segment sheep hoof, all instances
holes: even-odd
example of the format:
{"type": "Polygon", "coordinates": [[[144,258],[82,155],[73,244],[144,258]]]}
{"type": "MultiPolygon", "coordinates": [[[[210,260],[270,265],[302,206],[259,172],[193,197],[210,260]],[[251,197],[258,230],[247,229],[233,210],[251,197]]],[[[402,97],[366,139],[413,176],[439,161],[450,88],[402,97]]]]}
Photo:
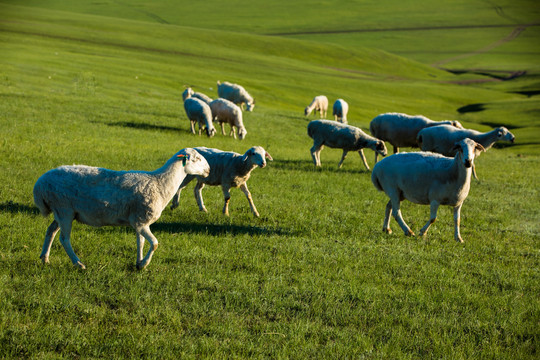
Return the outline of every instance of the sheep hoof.
{"type": "Polygon", "coordinates": [[[86,268],[86,266],[81,262],[79,261],[75,264],[73,264],[77,267],[82,270],[85,270],[86,268]]]}
{"type": "Polygon", "coordinates": [[[383,232],[388,234],[392,234],[392,230],[389,228],[383,228],[383,232]]]}
{"type": "Polygon", "coordinates": [[[413,232],[410,230],[409,230],[405,232],[405,235],[408,236],[415,236],[414,232],[413,232]]]}
{"type": "Polygon", "coordinates": [[[260,217],[259,213],[255,212],[254,215],[254,216],[258,218],[259,217],[260,217]]]}
{"type": "Polygon", "coordinates": [[[459,243],[464,243],[463,239],[460,237],[455,239],[457,240],[456,241],[459,243]]]}
{"type": "Polygon", "coordinates": [[[41,256],[40,259],[41,259],[43,264],[49,264],[49,257],[47,256],[41,256]]]}

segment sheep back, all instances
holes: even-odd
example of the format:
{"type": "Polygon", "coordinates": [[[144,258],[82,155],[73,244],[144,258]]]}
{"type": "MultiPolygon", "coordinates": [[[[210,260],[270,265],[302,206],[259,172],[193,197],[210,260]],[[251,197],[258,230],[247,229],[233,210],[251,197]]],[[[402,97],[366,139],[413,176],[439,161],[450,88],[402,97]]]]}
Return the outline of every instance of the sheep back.
{"type": "Polygon", "coordinates": [[[331,148],[338,148],[350,151],[356,151],[364,148],[369,141],[377,142],[378,140],[368,135],[359,128],[333,121],[325,120],[313,120],[308,125],[308,135],[316,142],[331,148]]]}

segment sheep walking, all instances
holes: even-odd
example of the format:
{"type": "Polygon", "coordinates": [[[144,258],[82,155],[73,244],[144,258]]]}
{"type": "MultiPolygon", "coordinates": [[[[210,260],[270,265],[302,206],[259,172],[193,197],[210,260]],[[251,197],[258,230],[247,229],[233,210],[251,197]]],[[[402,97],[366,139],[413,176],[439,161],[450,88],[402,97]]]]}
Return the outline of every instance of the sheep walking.
{"type": "Polygon", "coordinates": [[[212,101],[212,99],[206,95],[202,93],[198,92],[194,92],[191,87],[187,87],[182,94],[183,101],[184,101],[188,98],[193,97],[191,98],[196,98],[208,104],[209,106],[212,101]]]}
{"type": "Polygon", "coordinates": [[[226,81],[222,83],[218,80],[217,85],[218,97],[226,99],[241,107],[239,108],[243,109],[243,104],[246,104],[246,110],[251,112],[254,108],[255,102],[252,96],[240,85],[231,83],[226,81]]]}
{"type": "Polygon", "coordinates": [[[327,97],[323,95],[321,95],[314,97],[314,98],[310,104],[305,108],[304,113],[305,116],[309,116],[313,111],[319,111],[320,113],[320,117],[321,119],[325,117],[326,117],[327,113],[328,105],[328,101],[327,97]]]}
{"type": "MultiPolygon", "coordinates": [[[[427,127],[442,125],[450,125],[454,127],[462,129],[462,125],[457,121],[433,121],[423,116],[419,115],[413,116],[400,113],[387,113],[376,116],[370,123],[370,133],[375,137],[384,141],[388,141],[393,147],[393,153],[399,153],[399,147],[418,147],[416,139],[419,131],[427,127]]],[[[379,158],[375,153],[375,164],[379,158]]]]}
{"type": "Polygon", "coordinates": [[[320,157],[320,153],[325,146],[332,148],[338,148],[343,149],[343,154],[341,160],[338,165],[340,169],[349,151],[358,151],[359,154],[367,170],[370,170],[363,152],[363,148],[369,148],[384,157],[387,153],[385,145],[383,141],[372,137],[368,135],[359,128],[333,121],[325,120],[314,120],[309,123],[307,128],[309,136],[313,139],[314,143],[310,151],[314,162],[315,166],[321,166],[320,157]]]}
{"type": "Polygon", "coordinates": [[[34,201],[43,216],[53,213],[54,219],[47,230],[40,259],[48,264],[52,241],[60,229],[60,241],[73,264],[84,270],[85,266],[77,257],[71,245],[70,239],[73,219],[90,226],[130,226],[135,229],[137,242],[137,268],[142,269],[150,263],[153,254],[159,244],[149,227],[158,220],[163,210],[174,195],[178,187],[187,175],[207,176],[210,170],[208,163],[196,150],[187,148],[178,152],[160,168],[154,171],[118,171],[81,165],[63,166],[48,171],[38,179],[33,189],[34,201]],[[143,259],[144,238],[149,242],[150,248],[143,259]]]}
{"type": "Polygon", "coordinates": [[[460,233],[460,213],[462,205],[469,193],[472,168],[475,157],[485,150],[483,146],[470,139],[465,139],[455,144],[456,157],[448,158],[439,154],[420,152],[396,154],[382,160],[375,165],[371,177],[373,183],[377,190],[385,192],[390,199],[386,206],[383,228],[384,232],[391,233],[390,224],[390,212],[408,237],[414,234],[403,220],[400,209],[400,202],[405,199],[417,204],[430,205],[430,219],[420,231],[420,235],[425,235],[430,227],[436,220],[438,207],[442,205],[454,206],[454,220],[455,226],[454,237],[456,241],[463,242],[460,233]]]}
{"type": "Polygon", "coordinates": [[[210,107],[204,102],[196,98],[188,97],[184,102],[184,108],[187,116],[190,121],[191,127],[191,132],[196,135],[195,128],[195,123],[198,123],[199,131],[200,136],[203,129],[206,131],[208,137],[211,137],[215,135],[216,131],[213,125],[212,118],[212,113],[210,107]]]}
{"type": "Polygon", "coordinates": [[[348,124],[347,117],[348,112],[349,108],[348,103],[346,102],[342,99],[337,99],[333,105],[333,114],[335,121],[338,121],[345,124],[348,124]]]}
{"type": "Polygon", "coordinates": [[[171,209],[178,207],[179,196],[183,188],[196,177],[197,183],[194,189],[195,197],[201,211],[207,212],[203,202],[202,191],[205,185],[216,186],[220,184],[224,195],[224,202],[223,213],[228,216],[229,212],[228,208],[230,200],[230,191],[231,187],[240,188],[244,193],[249,203],[251,210],[256,218],[260,216],[255,206],[250,192],[247,186],[247,182],[252,172],[257,166],[263,168],[266,166],[266,159],[273,160],[269,153],[264,148],[256,146],[251,148],[243,155],[233,152],[226,152],[216,149],[212,149],[204,147],[200,147],[194,148],[210,163],[210,172],[209,176],[188,175],[179,186],[177,192],[172,199],[171,209]]]}
{"type": "MultiPolygon", "coordinates": [[[[444,125],[425,129],[419,132],[417,137],[417,141],[420,147],[424,151],[430,151],[439,153],[445,156],[455,156],[455,151],[452,145],[456,142],[466,138],[470,138],[483,146],[487,150],[493,146],[497,141],[507,141],[513,143],[516,137],[504,127],[500,127],[485,133],[470,129],[458,129],[451,126],[444,125]]],[[[472,171],[475,179],[478,180],[474,165],[472,171]]]]}
{"type": "Polygon", "coordinates": [[[218,121],[221,126],[222,134],[225,135],[224,123],[228,123],[231,128],[230,133],[236,140],[236,128],[238,128],[238,133],[240,140],[244,139],[247,134],[247,131],[243,123],[243,117],[241,109],[231,101],[221,98],[214,100],[210,103],[210,108],[212,113],[213,119],[218,121]]]}

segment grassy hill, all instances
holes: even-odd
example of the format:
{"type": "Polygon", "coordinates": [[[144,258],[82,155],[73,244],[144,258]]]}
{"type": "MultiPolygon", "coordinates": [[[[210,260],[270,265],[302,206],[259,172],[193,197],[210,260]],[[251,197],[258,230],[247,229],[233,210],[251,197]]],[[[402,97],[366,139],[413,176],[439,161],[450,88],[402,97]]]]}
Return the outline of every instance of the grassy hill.
{"type": "MultiPolygon", "coordinates": [[[[533,23],[537,8],[525,2],[513,5],[470,2],[417,6],[410,2],[369,5],[354,1],[345,9],[330,1],[320,3],[318,12],[303,2],[262,4],[257,1],[226,6],[213,2],[98,2],[66,1],[14,2],[0,1],[0,239],[0,351],[6,358],[129,358],[136,357],[159,358],[266,358],[534,358],[538,352],[539,290],[539,122],[537,67],[534,61],[536,37],[520,36],[498,50],[456,61],[454,69],[478,66],[467,62],[483,57],[490,70],[459,75],[429,65],[462,52],[460,38],[451,38],[455,31],[413,32],[400,39],[402,32],[330,33],[335,30],[406,28],[420,22],[436,28],[443,18],[449,24],[489,24],[494,13],[504,20],[505,31],[479,27],[470,51],[497,40],[517,23],[507,17],[533,23]],[[421,113],[436,120],[455,119],[480,131],[504,124],[517,136],[516,145],[494,147],[476,161],[481,182],[474,182],[462,212],[463,245],[452,243],[452,209],[440,208],[438,220],[426,238],[404,238],[393,220],[394,235],[380,232],[387,197],[376,191],[357,156],[350,154],[341,170],[335,169],[342,152],[325,148],[322,154],[323,169],[313,170],[303,109],[315,95],[346,99],[351,107],[349,123],[367,129],[372,117],[387,111],[421,113]],[[53,243],[50,266],[43,266],[38,258],[49,219],[42,219],[33,204],[32,189],[37,178],[48,169],[64,164],[78,163],[117,169],[156,169],[181,147],[206,146],[243,153],[254,144],[264,146],[275,159],[267,168],[254,170],[249,186],[262,218],[253,219],[242,193],[233,189],[229,219],[220,214],[223,198],[220,189],[208,186],[203,192],[208,214],[199,213],[189,185],[182,195],[179,210],[166,209],[152,230],[161,243],[148,270],[135,271],[135,233],[130,228],[93,228],[75,223],[71,242],[88,271],[75,272],[58,240],[53,243]],[[186,85],[216,98],[216,80],[242,83],[258,101],[254,111],[244,115],[248,136],[243,142],[219,134],[212,138],[191,135],[180,99],[186,85]],[[490,81],[502,70],[525,70],[526,74],[509,81],[490,81]],[[437,42],[454,44],[450,52],[430,48],[437,42]],[[425,40],[425,47],[407,46],[410,36],[425,40]],[[429,18],[434,6],[441,11],[429,18]],[[394,53],[392,43],[402,47],[394,53]]],[[[402,209],[406,221],[416,232],[428,218],[429,209],[405,202],[402,209]]],[[[373,152],[366,150],[369,163],[373,166],[373,152]]],[[[534,33],[538,27],[532,26],[521,34],[534,33]]]]}

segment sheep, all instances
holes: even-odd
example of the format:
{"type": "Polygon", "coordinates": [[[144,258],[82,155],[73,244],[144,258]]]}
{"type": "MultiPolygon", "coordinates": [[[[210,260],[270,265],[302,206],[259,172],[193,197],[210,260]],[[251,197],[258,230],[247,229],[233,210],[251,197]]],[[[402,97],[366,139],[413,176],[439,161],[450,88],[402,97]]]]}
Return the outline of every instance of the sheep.
{"type": "MultiPolygon", "coordinates": [[[[504,127],[500,127],[485,133],[470,129],[457,129],[451,126],[445,125],[424,129],[417,134],[417,141],[420,147],[424,151],[432,151],[447,156],[455,156],[455,151],[452,144],[465,138],[470,138],[483,146],[487,150],[493,146],[495,142],[502,141],[508,141],[512,143],[515,141],[515,136],[504,127]]],[[[474,178],[478,180],[474,165],[472,171],[474,178]]]]}
{"type": "Polygon", "coordinates": [[[421,236],[425,235],[430,227],[436,220],[438,207],[442,205],[454,206],[454,220],[455,226],[454,237],[456,241],[463,242],[460,233],[460,213],[462,205],[469,193],[473,161],[484,149],[482,145],[470,139],[464,139],[454,145],[456,156],[452,159],[435,153],[419,152],[395,154],[378,162],[374,167],[371,178],[376,189],[385,192],[390,199],[386,206],[383,231],[387,233],[392,232],[389,226],[391,213],[407,236],[415,236],[403,219],[400,210],[400,202],[405,199],[417,204],[430,205],[430,219],[420,231],[421,236]]]}
{"type": "Polygon", "coordinates": [[[338,121],[343,123],[346,124],[348,123],[347,119],[347,115],[349,107],[347,103],[342,99],[337,99],[333,105],[333,113],[335,121],[338,121]]]}
{"type": "MultiPolygon", "coordinates": [[[[417,147],[416,137],[419,131],[427,127],[442,125],[450,125],[461,129],[464,127],[457,121],[433,121],[421,115],[412,116],[400,113],[384,113],[374,118],[370,124],[370,131],[371,135],[384,141],[388,141],[393,147],[394,153],[399,153],[399,147],[417,147]]],[[[377,162],[378,156],[376,152],[375,157],[375,163],[377,162]]]]}
{"type": "Polygon", "coordinates": [[[320,117],[321,119],[325,117],[326,117],[327,113],[328,105],[328,101],[327,97],[323,95],[318,95],[320,96],[315,96],[310,104],[305,108],[304,113],[305,117],[310,115],[312,111],[319,111],[320,113],[320,117]]]}
{"type": "Polygon", "coordinates": [[[200,211],[207,212],[203,202],[202,194],[202,190],[205,185],[216,186],[220,184],[224,195],[224,201],[223,214],[229,216],[230,187],[239,187],[245,194],[250,206],[252,212],[255,217],[259,217],[259,214],[253,202],[251,194],[248,189],[247,182],[252,171],[258,166],[262,168],[266,167],[266,159],[273,160],[269,153],[263,148],[259,146],[253,146],[243,155],[233,152],[229,152],[203,147],[194,148],[210,163],[210,173],[207,177],[194,175],[188,175],[179,186],[177,192],[172,199],[171,209],[178,207],[178,202],[181,191],[191,181],[197,177],[197,183],[194,189],[195,198],[199,206],[200,211]]]}
{"type": "Polygon", "coordinates": [[[49,263],[49,256],[53,239],[60,229],[60,241],[74,265],[82,269],[86,268],[76,255],[70,243],[70,237],[73,219],[90,226],[125,226],[129,225],[135,229],[137,242],[137,268],[142,269],[150,263],[152,256],[158,245],[158,241],[149,228],[159,217],[186,175],[194,175],[207,176],[210,171],[208,163],[195,149],[187,148],[179,151],[160,168],[154,171],[118,171],[82,165],[62,166],[48,171],[38,179],[33,189],[34,201],[43,216],[53,213],[54,219],[47,229],[41,255],[42,263],[49,263]],[[149,242],[150,248],[143,259],[144,238],[149,242]]]}
{"type": "Polygon", "coordinates": [[[230,133],[236,140],[236,128],[238,128],[238,133],[240,140],[244,139],[247,134],[247,131],[244,126],[243,121],[243,117],[241,109],[231,101],[221,98],[214,100],[210,103],[210,108],[212,113],[213,119],[219,121],[221,126],[222,134],[225,135],[224,123],[228,123],[231,128],[230,133]]]}
{"type": "Polygon", "coordinates": [[[212,122],[212,113],[210,107],[204,102],[196,98],[189,97],[184,102],[184,108],[187,116],[190,121],[191,127],[191,132],[195,135],[195,124],[197,121],[199,128],[199,136],[204,127],[208,137],[214,136],[216,132],[212,122]],[[205,126],[200,126],[202,122],[205,126]]]}
{"type": "Polygon", "coordinates": [[[246,110],[251,112],[254,108],[255,102],[252,96],[241,86],[237,84],[233,84],[226,81],[222,83],[219,81],[217,81],[217,85],[218,97],[226,99],[240,106],[243,111],[243,105],[246,104],[246,110]]]}
{"type": "Polygon", "coordinates": [[[359,128],[329,120],[314,120],[309,123],[307,128],[308,134],[314,141],[313,147],[311,149],[311,153],[315,166],[321,166],[320,157],[320,153],[325,145],[331,148],[338,148],[343,149],[343,154],[338,166],[340,169],[348,151],[358,151],[359,154],[367,170],[370,170],[363,152],[363,148],[369,148],[384,157],[388,153],[383,141],[372,137],[368,135],[359,128]]]}
{"type": "Polygon", "coordinates": [[[183,100],[184,101],[188,98],[192,97],[201,100],[209,105],[212,100],[211,98],[204,94],[199,92],[195,92],[189,87],[187,88],[186,88],[182,94],[183,100]]]}

